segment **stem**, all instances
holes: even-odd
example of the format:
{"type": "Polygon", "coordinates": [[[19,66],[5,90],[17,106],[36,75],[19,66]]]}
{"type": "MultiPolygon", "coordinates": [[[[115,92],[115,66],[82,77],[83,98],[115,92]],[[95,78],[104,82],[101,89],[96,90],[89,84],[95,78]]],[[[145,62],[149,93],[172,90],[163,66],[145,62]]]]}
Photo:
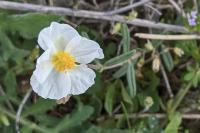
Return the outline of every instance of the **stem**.
{"type": "Polygon", "coordinates": [[[20,104],[20,105],[17,111],[16,116],[16,123],[15,121],[16,129],[17,133],[20,133],[19,126],[20,116],[23,108],[26,102],[30,96],[32,91],[32,89],[29,89],[29,90],[26,94],[24,98],[20,104]]]}
{"type": "Polygon", "coordinates": [[[190,81],[186,87],[182,89],[178,92],[177,97],[178,98],[174,99],[173,105],[170,111],[170,112],[174,112],[180,104],[183,99],[191,87],[192,86],[192,82],[190,81]]]}
{"type": "MultiPolygon", "coordinates": [[[[22,118],[21,117],[19,122],[24,125],[27,126],[32,129],[39,131],[43,133],[47,133],[50,131],[44,128],[39,127],[39,126],[34,123],[29,121],[22,118]]],[[[9,111],[1,107],[0,110],[0,112],[4,113],[6,115],[12,119],[15,120],[16,118],[16,116],[9,111]]]]}

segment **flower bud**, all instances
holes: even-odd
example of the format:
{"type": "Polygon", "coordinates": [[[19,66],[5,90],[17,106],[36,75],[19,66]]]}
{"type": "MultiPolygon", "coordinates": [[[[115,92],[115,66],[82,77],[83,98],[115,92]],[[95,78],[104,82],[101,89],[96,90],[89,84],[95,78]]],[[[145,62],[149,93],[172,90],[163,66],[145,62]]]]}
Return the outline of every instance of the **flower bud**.
{"type": "Polygon", "coordinates": [[[149,109],[154,103],[153,98],[151,96],[147,96],[144,101],[144,105],[146,109],[149,109]]]}
{"type": "Polygon", "coordinates": [[[176,46],[173,50],[176,55],[180,57],[182,57],[184,55],[184,51],[181,49],[177,47],[176,46]]]}
{"type": "Polygon", "coordinates": [[[149,39],[145,45],[145,48],[150,51],[152,51],[154,48],[151,42],[150,43],[149,39]]]}
{"type": "Polygon", "coordinates": [[[138,68],[142,68],[142,66],[143,66],[145,62],[143,58],[142,58],[138,61],[137,66],[138,68]]]}
{"type": "Polygon", "coordinates": [[[155,57],[152,64],[152,68],[154,72],[158,72],[160,69],[160,63],[161,65],[160,60],[158,56],[155,56],[155,57]]]}
{"type": "Polygon", "coordinates": [[[115,34],[119,32],[121,30],[122,24],[120,23],[116,23],[114,26],[112,31],[111,34],[115,34]]]}

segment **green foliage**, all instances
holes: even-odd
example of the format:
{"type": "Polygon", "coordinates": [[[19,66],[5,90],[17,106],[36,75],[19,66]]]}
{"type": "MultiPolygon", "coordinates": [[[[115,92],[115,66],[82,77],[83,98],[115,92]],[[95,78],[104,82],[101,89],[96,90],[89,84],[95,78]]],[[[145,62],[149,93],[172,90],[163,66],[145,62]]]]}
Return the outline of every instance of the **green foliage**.
{"type": "Polygon", "coordinates": [[[169,123],[164,131],[164,133],[178,133],[178,129],[181,123],[182,119],[182,118],[181,114],[176,112],[177,113],[172,114],[168,117],[170,117],[170,123],[169,123]]]}
{"type": "MultiPolygon", "coordinates": [[[[172,57],[170,52],[169,51],[165,51],[167,52],[164,52],[161,56],[163,60],[164,65],[169,72],[173,70],[172,69],[174,68],[174,65],[172,57]]],[[[165,48],[163,45],[162,49],[164,50],[165,48]]]]}
{"type": "Polygon", "coordinates": [[[66,115],[57,125],[54,130],[57,132],[58,132],[69,129],[70,128],[77,126],[81,124],[85,121],[92,115],[93,111],[94,111],[92,107],[88,106],[80,106],[77,111],[73,113],[70,115],[66,115]]]}
{"type": "Polygon", "coordinates": [[[131,97],[134,97],[136,94],[136,89],[137,91],[136,84],[135,73],[134,62],[130,62],[128,63],[127,76],[128,86],[128,90],[130,94],[131,97]]]}
{"type": "Polygon", "coordinates": [[[49,15],[38,13],[28,13],[26,14],[12,15],[0,14],[0,18],[1,24],[0,29],[10,32],[14,34],[18,34],[23,37],[27,39],[31,39],[37,37],[40,30],[46,26],[48,26],[50,23],[51,22],[59,19],[59,16],[49,14],[49,15]]]}
{"type": "MultiPolygon", "coordinates": [[[[0,98],[0,131],[3,133],[15,133],[15,119],[16,112],[26,92],[30,87],[29,79],[35,66],[35,61],[41,53],[40,48],[37,47],[37,38],[40,31],[45,27],[49,26],[52,21],[56,21],[62,23],[71,22],[78,25],[76,28],[81,35],[87,38],[97,41],[103,49],[105,57],[103,60],[96,60],[90,64],[96,64],[100,69],[96,72],[95,84],[83,94],[78,96],[72,96],[66,104],[58,106],[54,100],[38,98],[36,94],[32,93],[23,108],[20,120],[20,131],[23,133],[38,133],[42,132],[47,133],[128,133],[178,133],[180,128],[182,131],[191,132],[184,127],[187,123],[183,124],[181,113],[189,102],[196,103],[195,99],[198,99],[200,92],[197,88],[200,80],[200,61],[199,42],[195,40],[183,41],[162,41],[142,39],[134,37],[134,33],[140,31],[146,33],[145,29],[138,29],[124,23],[115,23],[111,35],[109,32],[111,26],[104,23],[97,24],[95,23],[90,25],[82,20],[62,17],[52,14],[19,12],[17,15],[15,12],[1,11],[0,16],[0,98]],[[167,71],[168,80],[175,98],[169,97],[166,85],[166,80],[163,76],[161,71],[155,73],[152,69],[152,59],[156,56],[160,57],[162,64],[167,71]],[[177,47],[184,51],[183,57],[178,57],[173,51],[174,47],[177,47]],[[158,119],[153,113],[159,113],[166,114],[167,118],[158,119]],[[142,56],[134,60],[132,57],[138,52],[143,52],[142,56]],[[148,50],[147,46],[145,47],[146,42],[151,45],[148,50]],[[149,115],[143,117],[144,113],[149,115]]],[[[190,28],[186,23],[181,21],[182,17],[172,14],[178,17],[176,21],[167,21],[170,23],[184,24],[191,32],[199,30],[199,25],[190,28]]],[[[135,18],[137,11],[130,11],[125,18],[131,19],[135,18]]],[[[192,104],[186,107],[196,112],[196,105],[192,104]]],[[[166,22],[166,15],[170,15],[161,11],[163,14],[161,21],[166,22]]],[[[189,11],[194,6],[190,5],[189,11]]],[[[119,6],[123,5],[125,3],[119,3],[119,6]]],[[[173,34],[169,32],[166,34],[173,34]]]]}
{"type": "Polygon", "coordinates": [[[123,40],[122,38],[123,47],[123,51],[124,53],[129,51],[130,49],[130,35],[128,27],[126,24],[122,24],[122,29],[121,30],[122,36],[123,40]]]}
{"type": "Polygon", "coordinates": [[[115,99],[115,88],[112,84],[108,86],[107,89],[105,100],[105,102],[104,106],[106,110],[109,114],[110,115],[112,115],[113,107],[115,99]]]}
{"type": "Polygon", "coordinates": [[[4,83],[3,81],[5,88],[6,86],[7,92],[9,95],[15,95],[16,94],[15,91],[17,90],[15,90],[17,83],[16,84],[16,79],[15,74],[11,71],[7,71],[7,72],[4,78],[4,83]]]}
{"type": "Polygon", "coordinates": [[[107,66],[118,65],[116,64],[124,63],[134,55],[135,51],[136,50],[131,50],[133,51],[130,51],[119,56],[113,58],[107,61],[106,61],[104,65],[107,66]]]}

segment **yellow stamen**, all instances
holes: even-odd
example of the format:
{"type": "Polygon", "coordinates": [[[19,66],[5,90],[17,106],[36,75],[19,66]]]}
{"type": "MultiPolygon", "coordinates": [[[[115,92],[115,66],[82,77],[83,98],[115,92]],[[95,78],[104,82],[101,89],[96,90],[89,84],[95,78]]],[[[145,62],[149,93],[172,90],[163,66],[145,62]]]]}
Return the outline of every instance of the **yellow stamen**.
{"type": "Polygon", "coordinates": [[[61,51],[57,52],[57,53],[53,55],[52,60],[53,65],[54,63],[54,67],[57,71],[62,72],[67,70],[72,69],[74,68],[76,64],[75,63],[75,58],[68,53],[63,51],[61,51]]]}

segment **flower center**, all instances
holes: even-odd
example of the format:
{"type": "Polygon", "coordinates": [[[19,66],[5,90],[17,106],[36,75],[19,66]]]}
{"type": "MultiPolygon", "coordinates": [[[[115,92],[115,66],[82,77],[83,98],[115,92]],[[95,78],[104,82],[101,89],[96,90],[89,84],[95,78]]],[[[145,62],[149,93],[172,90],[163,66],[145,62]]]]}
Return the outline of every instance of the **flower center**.
{"type": "Polygon", "coordinates": [[[53,55],[52,60],[52,64],[53,62],[54,67],[57,71],[62,72],[66,70],[72,69],[74,68],[76,64],[75,63],[75,58],[68,53],[63,51],[61,51],[57,52],[57,53],[53,55]]]}

